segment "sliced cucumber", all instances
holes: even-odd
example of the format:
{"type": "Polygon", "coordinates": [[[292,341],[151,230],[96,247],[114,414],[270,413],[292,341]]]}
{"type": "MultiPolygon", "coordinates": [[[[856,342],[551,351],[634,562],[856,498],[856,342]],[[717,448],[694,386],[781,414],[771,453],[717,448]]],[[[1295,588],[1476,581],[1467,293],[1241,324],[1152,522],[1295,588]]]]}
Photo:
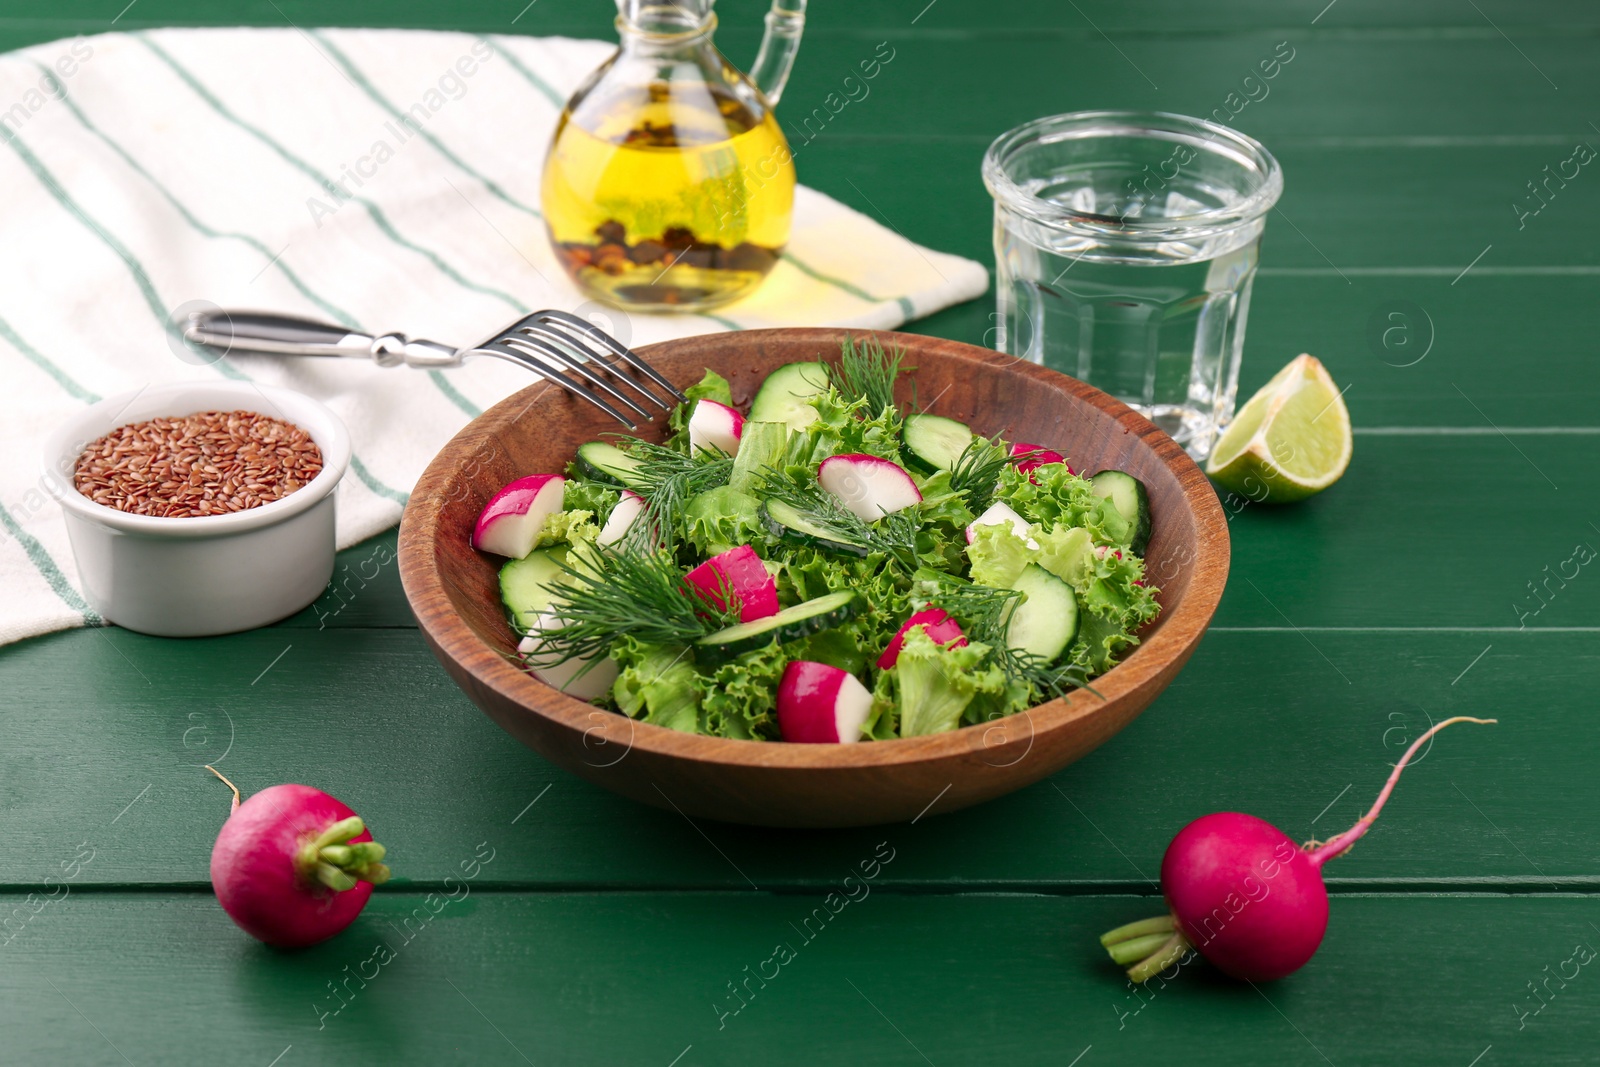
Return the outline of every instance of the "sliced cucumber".
{"type": "Polygon", "coordinates": [[[826,392],[829,386],[829,374],[825,364],[819,362],[787,363],[771,372],[759,388],[752,402],[749,418],[751,422],[779,422],[787,424],[793,431],[803,429],[818,417],[809,400],[826,392]]]}
{"type": "Polygon", "coordinates": [[[941,470],[952,470],[975,436],[969,427],[955,420],[940,416],[914,413],[905,419],[903,430],[903,453],[909,465],[923,474],[931,474],[941,470]]]}
{"type": "Polygon", "coordinates": [[[640,483],[639,475],[643,465],[641,461],[613,445],[602,442],[589,442],[580,446],[576,451],[575,465],[582,476],[606,484],[636,489],[640,483]]]}
{"type": "Polygon", "coordinates": [[[1038,656],[1047,663],[1055,661],[1078,634],[1078,605],[1072,589],[1068,584],[1036,564],[1029,563],[1012,587],[1026,594],[1023,601],[1013,609],[1007,628],[1007,642],[1010,647],[1038,656]]]}
{"type": "Polygon", "coordinates": [[[513,628],[519,633],[525,633],[534,628],[534,620],[551,605],[550,587],[567,574],[563,567],[569,555],[566,545],[532,551],[526,558],[509,560],[499,571],[500,594],[513,628]]]}
{"type": "Polygon", "coordinates": [[[1151,531],[1150,505],[1147,490],[1141,481],[1121,471],[1105,470],[1092,476],[1090,480],[1097,494],[1110,501],[1117,510],[1128,522],[1131,529],[1130,548],[1137,555],[1143,556],[1151,531]]]}
{"type": "Polygon", "coordinates": [[[735,625],[697,640],[694,645],[697,661],[707,665],[720,664],[747,652],[762,648],[776,641],[781,643],[796,640],[836,626],[852,617],[856,612],[859,602],[855,592],[845,591],[825,595],[788,608],[766,618],[735,625]]]}
{"type": "Polygon", "coordinates": [[[781,540],[797,545],[816,548],[837,554],[865,556],[868,550],[865,546],[841,540],[839,534],[814,522],[804,513],[780,500],[768,500],[762,504],[761,516],[769,531],[781,540]]]}

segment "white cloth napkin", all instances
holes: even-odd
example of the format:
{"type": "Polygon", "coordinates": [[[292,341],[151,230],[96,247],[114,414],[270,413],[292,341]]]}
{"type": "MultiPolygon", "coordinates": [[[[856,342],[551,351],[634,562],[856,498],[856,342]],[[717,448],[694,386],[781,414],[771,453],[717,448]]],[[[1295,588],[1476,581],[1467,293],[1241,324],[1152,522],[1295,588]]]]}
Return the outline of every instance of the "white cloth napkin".
{"type": "MultiPolygon", "coordinates": [[[[490,360],[432,374],[345,361],[236,356],[210,367],[177,357],[162,324],[187,302],[281,311],[460,344],[474,342],[532,309],[596,310],[567,280],[548,247],[538,207],[541,158],[564,100],[614,46],[597,41],[381,30],[181,29],[56,41],[0,57],[0,179],[6,192],[0,230],[0,643],[101,620],[83,600],[59,509],[40,481],[40,439],[84,403],[150,383],[226,374],[295,388],[327,402],[351,428],[356,457],[338,492],[338,544],[348,546],[397,522],[411,486],[434,454],[471,416],[529,382],[528,374],[490,360]]],[[[979,263],[921,247],[820,193],[800,187],[789,251],[759,292],[712,315],[613,315],[605,322],[630,345],[729,329],[811,324],[888,328],[983,293],[988,275],[979,263]]]]}

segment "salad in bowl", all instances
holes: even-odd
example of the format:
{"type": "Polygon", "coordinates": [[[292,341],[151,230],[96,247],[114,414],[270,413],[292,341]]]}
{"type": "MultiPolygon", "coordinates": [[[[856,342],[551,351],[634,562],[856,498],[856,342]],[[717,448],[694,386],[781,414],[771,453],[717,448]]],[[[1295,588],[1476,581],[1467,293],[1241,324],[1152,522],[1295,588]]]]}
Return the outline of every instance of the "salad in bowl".
{"type": "Polygon", "coordinates": [[[1049,444],[980,436],[958,421],[894,402],[904,356],[870,341],[845,340],[838,363],[796,362],[770,371],[744,412],[735,407],[728,381],[709,369],[670,417],[669,436],[661,443],[619,436],[582,444],[565,471],[519,476],[491,497],[471,531],[474,549],[500,559],[498,587],[524,668],[557,690],[639,720],[687,733],[742,740],[849,744],[937,734],[1012,714],[1092,683],[1139,643],[1139,633],[1160,611],[1141,559],[1152,530],[1146,486],[1121,470],[1081,471],[1049,444]]]}

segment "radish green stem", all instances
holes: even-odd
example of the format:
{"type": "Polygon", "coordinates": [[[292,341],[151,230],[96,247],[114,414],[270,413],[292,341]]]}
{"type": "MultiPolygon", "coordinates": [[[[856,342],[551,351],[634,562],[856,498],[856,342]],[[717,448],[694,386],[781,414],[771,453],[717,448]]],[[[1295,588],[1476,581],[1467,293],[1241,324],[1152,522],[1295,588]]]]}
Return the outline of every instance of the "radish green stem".
{"type": "Polygon", "coordinates": [[[1161,916],[1124,925],[1105,934],[1101,938],[1102,945],[1108,947],[1116,943],[1153,934],[1170,934],[1175,928],[1175,921],[1169,913],[1161,916]]]}
{"type": "Polygon", "coordinates": [[[350,839],[363,833],[366,828],[359,816],[351,816],[332,824],[302,846],[296,854],[295,865],[301,873],[338,892],[353,888],[360,880],[380,885],[390,877],[389,868],[381,862],[386,853],[383,845],[370,841],[351,844],[350,839]]]}
{"type": "Polygon", "coordinates": [[[1157,933],[1118,942],[1107,947],[1111,959],[1119,965],[1128,966],[1144,960],[1153,952],[1161,948],[1170,937],[1170,934],[1157,933]]]}
{"type": "Polygon", "coordinates": [[[1310,852],[1308,857],[1313,864],[1319,867],[1325,862],[1344,853],[1361,837],[1365,834],[1377,817],[1395,787],[1404,768],[1419,748],[1435,734],[1446,727],[1459,722],[1469,722],[1479,724],[1496,724],[1496,719],[1483,719],[1457,715],[1437,723],[1415,740],[1396,764],[1373,806],[1352,828],[1336,836],[1310,852]]]}
{"type": "Polygon", "coordinates": [[[1128,978],[1135,983],[1143,983],[1176,963],[1191,950],[1190,944],[1181,932],[1174,932],[1156,951],[1127,971],[1128,978]]]}
{"type": "Polygon", "coordinates": [[[230,788],[233,794],[232,805],[230,809],[230,815],[239,808],[241,801],[240,791],[231,781],[216,770],[213,766],[205,765],[205,769],[209,770],[219,779],[230,788]]]}

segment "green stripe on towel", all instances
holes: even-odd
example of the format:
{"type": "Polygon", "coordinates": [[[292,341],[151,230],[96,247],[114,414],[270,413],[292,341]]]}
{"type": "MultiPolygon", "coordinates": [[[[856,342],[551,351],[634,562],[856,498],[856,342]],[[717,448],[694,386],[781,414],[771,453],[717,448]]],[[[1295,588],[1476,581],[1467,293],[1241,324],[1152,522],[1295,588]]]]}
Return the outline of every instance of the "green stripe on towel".
{"type": "Polygon", "coordinates": [[[540,219],[544,216],[539,211],[508,194],[499,184],[464,161],[430,132],[419,125],[406,122],[406,115],[379,92],[361,70],[331,41],[323,34],[312,29],[309,34],[318,40],[361,90],[386,112],[429,143],[446,159],[463,171],[476,179],[495,196],[507,204],[540,219]]]}
{"type": "Polygon", "coordinates": [[[496,54],[504,58],[512,68],[516,71],[549,101],[558,110],[564,109],[566,102],[549,84],[535,74],[509,51],[501,46],[493,38],[484,38],[496,54]]]}
{"type": "Polygon", "coordinates": [[[81,615],[87,625],[101,625],[104,620],[84,600],[72,586],[42,543],[22,529],[7,509],[0,504],[0,524],[20,545],[36,569],[62,601],[81,615]]]}
{"type": "Polygon", "coordinates": [[[97,402],[101,397],[81,386],[63,370],[23,339],[4,319],[0,319],[0,336],[20,352],[33,363],[48,374],[70,394],[76,398],[89,403],[97,402]]]}
{"type": "MultiPolygon", "coordinates": [[[[132,35],[163,62],[219,115],[254,137],[291,165],[312,179],[322,191],[336,198],[345,195],[329,178],[263,131],[234,113],[190,72],[182,66],[144,33],[132,35]]],[[[472,281],[461,274],[436,253],[402,236],[377,204],[363,196],[347,197],[362,205],[377,227],[395,243],[425,257],[442,273],[464,288],[497,298],[524,315],[530,310],[509,293],[472,281]]]]}

